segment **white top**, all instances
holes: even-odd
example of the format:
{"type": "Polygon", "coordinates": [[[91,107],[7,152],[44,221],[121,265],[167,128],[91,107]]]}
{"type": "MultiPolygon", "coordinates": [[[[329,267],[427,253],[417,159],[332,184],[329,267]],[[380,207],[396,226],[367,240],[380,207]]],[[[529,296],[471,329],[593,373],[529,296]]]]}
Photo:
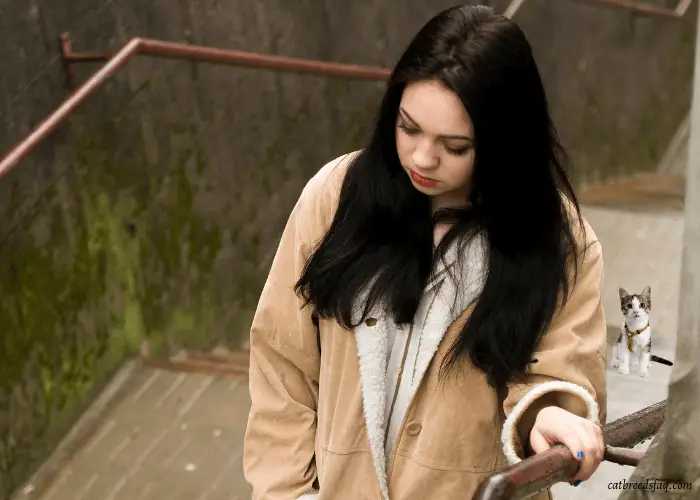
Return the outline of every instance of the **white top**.
{"type": "MultiPolygon", "coordinates": [[[[368,333],[362,328],[362,335],[382,335],[382,339],[376,342],[376,348],[381,349],[385,370],[381,385],[384,391],[383,412],[384,416],[383,425],[371,430],[377,432],[375,439],[379,447],[384,446],[385,463],[391,455],[397,436],[413,397],[448,327],[471,302],[476,299],[482,287],[486,269],[485,265],[486,247],[484,238],[480,234],[459,251],[456,241],[445,252],[445,259],[437,263],[436,273],[431,278],[425,288],[411,325],[398,327],[393,321],[383,300],[373,306],[371,312],[376,322],[368,333]]],[[[363,314],[369,287],[360,293],[353,310],[354,320],[358,320],[363,314]]],[[[380,448],[373,452],[377,461],[381,453],[380,448]]],[[[364,405],[380,403],[372,401],[364,401],[364,405]]],[[[381,389],[376,397],[381,398],[381,389]]]]}
{"type": "Polygon", "coordinates": [[[388,461],[391,454],[396,437],[410,403],[411,395],[415,393],[415,384],[419,383],[415,378],[416,362],[421,351],[421,341],[426,324],[430,317],[432,305],[442,282],[444,275],[438,275],[427,287],[417,310],[412,327],[408,326],[400,327],[392,323],[388,331],[388,340],[387,381],[385,398],[387,438],[385,444],[385,455],[388,461]]]}

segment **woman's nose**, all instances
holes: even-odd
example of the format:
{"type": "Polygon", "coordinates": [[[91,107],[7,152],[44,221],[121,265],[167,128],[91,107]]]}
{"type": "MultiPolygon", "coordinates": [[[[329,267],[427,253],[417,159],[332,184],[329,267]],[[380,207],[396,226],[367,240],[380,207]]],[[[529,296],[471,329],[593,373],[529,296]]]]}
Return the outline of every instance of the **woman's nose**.
{"type": "Polygon", "coordinates": [[[413,156],[413,162],[416,167],[422,169],[431,169],[437,167],[439,159],[434,155],[430,146],[424,145],[425,146],[418,145],[414,151],[413,156]]]}

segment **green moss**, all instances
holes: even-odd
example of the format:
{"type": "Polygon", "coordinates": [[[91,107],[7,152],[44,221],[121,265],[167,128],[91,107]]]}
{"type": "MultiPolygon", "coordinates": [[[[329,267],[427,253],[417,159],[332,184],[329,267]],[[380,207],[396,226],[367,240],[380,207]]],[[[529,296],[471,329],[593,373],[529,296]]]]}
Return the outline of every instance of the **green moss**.
{"type": "Polygon", "coordinates": [[[140,200],[132,177],[114,172],[151,171],[147,165],[127,165],[120,163],[103,139],[110,136],[110,124],[97,134],[78,138],[76,158],[68,188],[70,199],[59,199],[55,188],[45,191],[39,205],[52,208],[47,212],[35,211],[22,221],[22,226],[0,246],[5,265],[0,268],[2,342],[3,362],[0,367],[0,411],[23,417],[0,421],[0,466],[3,479],[0,497],[8,494],[66,430],[72,419],[126,356],[134,355],[145,340],[151,349],[164,354],[177,347],[197,342],[206,344],[206,334],[220,314],[220,304],[210,278],[223,238],[220,228],[197,217],[194,205],[199,185],[191,179],[205,174],[207,161],[194,130],[188,126],[189,144],[179,152],[171,175],[149,180],[154,197],[140,200]],[[48,241],[41,241],[39,228],[48,220],[48,241]]]}
{"type": "MultiPolygon", "coordinates": [[[[149,163],[145,137],[129,137],[125,147],[124,129],[112,120],[95,129],[87,127],[75,139],[75,158],[62,189],[48,188],[13,233],[0,238],[0,291],[0,320],[4,334],[0,343],[5,363],[0,365],[0,412],[8,411],[19,418],[0,421],[0,498],[5,498],[48,453],[124,359],[136,353],[145,342],[153,355],[165,356],[181,348],[206,349],[224,341],[231,346],[247,334],[267,270],[272,251],[294,201],[292,191],[299,193],[307,179],[322,165],[308,164],[306,172],[279,172],[289,153],[307,138],[313,96],[309,95],[279,133],[269,139],[257,165],[250,167],[251,183],[245,188],[257,194],[252,200],[241,190],[232,189],[226,204],[226,217],[205,219],[197,211],[216,180],[211,178],[208,159],[196,128],[188,122],[158,123],[159,129],[175,139],[158,153],[168,158],[167,165],[149,163]],[[281,202],[289,203],[262,224],[251,223],[258,209],[257,202],[276,195],[281,178],[286,192],[281,202]],[[225,247],[235,254],[235,268],[229,277],[217,276],[216,262],[225,247]],[[223,228],[221,220],[230,221],[233,213],[236,221],[223,228]]],[[[373,97],[364,108],[356,108],[338,124],[337,145],[347,151],[358,148],[360,125],[369,123],[377,100],[373,97]]],[[[18,183],[10,192],[10,213],[24,202],[18,183]]],[[[143,93],[152,91],[146,84],[137,91],[143,93]]]]}

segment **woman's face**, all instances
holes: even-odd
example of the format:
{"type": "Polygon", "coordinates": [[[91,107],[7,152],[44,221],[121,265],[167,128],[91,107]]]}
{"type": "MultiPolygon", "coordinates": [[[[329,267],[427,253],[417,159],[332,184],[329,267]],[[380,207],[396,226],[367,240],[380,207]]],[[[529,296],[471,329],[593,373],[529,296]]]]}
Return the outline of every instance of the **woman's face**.
{"type": "Polygon", "coordinates": [[[472,122],[462,103],[457,96],[438,81],[432,80],[408,84],[403,93],[396,124],[396,145],[399,159],[414,187],[432,198],[433,209],[462,206],[467,202],[474,163],[474,139],[472,122]]]}

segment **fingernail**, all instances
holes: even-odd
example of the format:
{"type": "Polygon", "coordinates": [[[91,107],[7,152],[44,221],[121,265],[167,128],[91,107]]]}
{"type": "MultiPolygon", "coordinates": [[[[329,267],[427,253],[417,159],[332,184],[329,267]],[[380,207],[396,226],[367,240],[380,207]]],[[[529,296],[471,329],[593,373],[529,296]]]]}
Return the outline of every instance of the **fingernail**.
{"type": "Polygon", "coordinates": [[[584,452],[582,451],[578,451],[577,456],[579,458],[584,458],[584,452]]]}
{"type": "Polygon", "coordinates": [[[571,484],[575,487],[579,485],[582,481],[583,480],[577,480],[571,484]]]}

